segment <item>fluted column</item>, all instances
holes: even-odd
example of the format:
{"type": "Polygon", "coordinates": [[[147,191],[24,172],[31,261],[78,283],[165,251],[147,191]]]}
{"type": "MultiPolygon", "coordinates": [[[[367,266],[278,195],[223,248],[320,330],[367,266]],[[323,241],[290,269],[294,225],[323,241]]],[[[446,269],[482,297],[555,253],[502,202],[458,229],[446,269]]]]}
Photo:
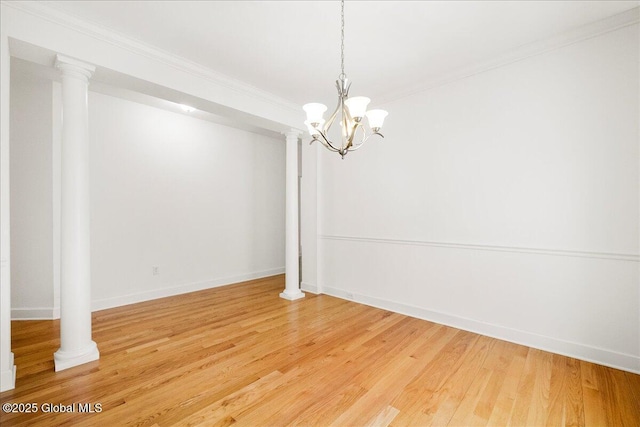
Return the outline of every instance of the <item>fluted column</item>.
{"type": "Polygon", "coordinates": [[[286,137],[286,208],[285,217],[286,224],[285,235],[285,289],[279,296],[289,300],[294,300],[306,296],[300,289],[299,272],[299,242],[298,179],[298,139],[301,133],[299,130],[293,129],[284,133],[286,137]]]}
{"type": "Polygon", "coordinates": [[[61,259],[60,272],[60,349],[54,354],[55,370],[58,371],[99,359],[99,354],[96,343],[92,339],[90,283],[90,209],[88,119],[88,80],[95,70],[93,66],[58,54],[55,67],[61,72],[62,82],[62,114],[61,165],[61,242],[60,255],[61,259]]]}

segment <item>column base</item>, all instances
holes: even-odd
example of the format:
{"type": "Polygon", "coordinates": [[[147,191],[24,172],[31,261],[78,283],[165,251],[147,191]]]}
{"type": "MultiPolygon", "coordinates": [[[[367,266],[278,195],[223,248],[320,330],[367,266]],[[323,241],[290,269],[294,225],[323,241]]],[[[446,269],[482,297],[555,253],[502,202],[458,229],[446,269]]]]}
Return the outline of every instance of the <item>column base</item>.
{"type": "Polygon", "coordinates": [[[90,341],[90,343],[84,348],[77,351],[63,351],[60,349],[54,353],[54,357],[55,371],[57,372],[99,359],[99,352],[96,344],[94,341],[90,341]]]}
{"type": "Polygon", "coordinates": [[[284,299],[291,300],[295,300],[300,299],[305,297],[305,294],[299,290],[298,290],[292,294],[287,293],[286,289],[284,292],[280,293],[280,297],[284,299]]]}
{"type": "Polygon", "coordinates": [[[14,364],[14,356],[12,352],[8,355],[10,355],[9,368],[0,372],[0,392],[10,390],[15,388],[16,371],[16,367],[14,364]]]}

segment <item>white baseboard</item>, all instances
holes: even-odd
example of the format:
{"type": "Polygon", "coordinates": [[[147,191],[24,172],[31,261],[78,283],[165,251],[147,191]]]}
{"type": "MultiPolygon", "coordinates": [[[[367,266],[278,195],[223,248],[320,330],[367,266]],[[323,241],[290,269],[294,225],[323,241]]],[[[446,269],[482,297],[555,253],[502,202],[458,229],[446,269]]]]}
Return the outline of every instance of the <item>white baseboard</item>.
{"type": "Polygon", "coordinates": [[[320,293],[319,289],[317,285],[302,281],[301,284],[301,289],[306,292],[308,292],[314,294],[318,294],[320,293]]]}
{"type": "Polygon", "coordinates": [[[11,320],[50,320],[59,318],[59,308],[45,307],[29,307],[25,308],[11,308],[11,320]]]}
{"type": "Polygon", "coordinates": [[[14,354],[11,352],[9,352],[9,364],[8,362],[9,369],[3,370],[0,373],[0,392],[7,391],[15,388],[16,371],[16,367],[14,364],[14,354]]]}
{"type": "MultiPolygon", "coordinates": [[[[97,311],[146,301],[161,298],[227,285],[235,283],[267,277],[284,273],[284,267],[280,267],[241,275],[216,279],[208,281],[199,282],[141,292],[110,298],[96,300],[92,301],[92,311],[97,311]]],[[[11,313],[12,320],[51,320],[60,318],[60,307],[39,307],[37,308],[12,308],[11,313]]]]}
{"type": "Polygon", "coordinates": [[[518,330],[461,317],[373,297],[357,294],[340,289],[323,286],[322,289],[325,294],[378,308],[456,328],[534,348],[630,372],[640,374],[640,357],[554,338],[525,331],[518,330]]]}
{"type": "Polygon", "coordinates": [[[245,281],[267,277],[284,273],[285,267],[281,267],[235,276],[222,278],[176,286],[135,293],[116,297],[97,300],[92,301],[92,311],[97,311],[142,302],[187,293],[198,291],[245,281]]]}

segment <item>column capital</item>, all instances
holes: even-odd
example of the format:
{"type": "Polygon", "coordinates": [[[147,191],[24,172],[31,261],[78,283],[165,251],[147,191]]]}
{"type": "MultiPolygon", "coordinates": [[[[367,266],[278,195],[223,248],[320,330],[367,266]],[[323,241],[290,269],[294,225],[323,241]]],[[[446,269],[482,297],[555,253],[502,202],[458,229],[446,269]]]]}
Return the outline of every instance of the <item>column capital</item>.
{"type": "Polygon", "coordinates": [[[299,130],[300,129],[291,128],[291,129],[281,132],[281,134],[285,135],[286,139],[294,138],[297,139],[302,135],[303,131],[299,130]]]}
{"type": "Polygon", "coordinates": [[[67,75],[79,78],[84,80],[88,80],[92,76],[95,71],[95,66],[89,64],[84,62],[58,53],[55,60],[55,68],[61,71],[63,75],[67,75]]]}

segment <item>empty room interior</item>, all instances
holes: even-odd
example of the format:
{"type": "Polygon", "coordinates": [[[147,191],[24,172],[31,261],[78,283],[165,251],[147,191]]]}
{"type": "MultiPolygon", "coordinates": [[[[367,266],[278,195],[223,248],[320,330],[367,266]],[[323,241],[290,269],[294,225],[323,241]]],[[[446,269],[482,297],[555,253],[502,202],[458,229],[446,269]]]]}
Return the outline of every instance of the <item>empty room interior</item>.
{"type": "Polygon", "coordinates": [[[2,1],[0,13],[0,424],[4,426],[215,426],[640,426],[640,2],[636,1],[2,1]]]}

